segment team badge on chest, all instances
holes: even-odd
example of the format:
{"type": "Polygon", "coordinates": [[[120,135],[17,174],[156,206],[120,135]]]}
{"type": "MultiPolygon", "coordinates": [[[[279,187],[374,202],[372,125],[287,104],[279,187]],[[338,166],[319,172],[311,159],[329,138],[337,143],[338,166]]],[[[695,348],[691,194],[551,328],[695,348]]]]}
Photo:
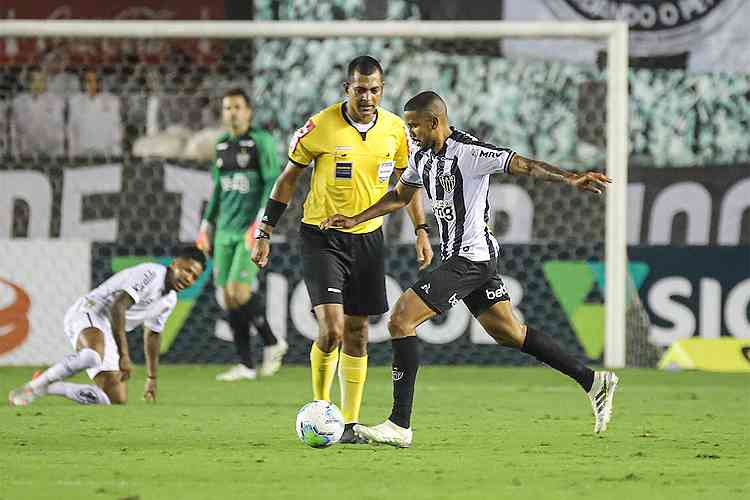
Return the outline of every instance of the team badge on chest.
{"type": "Polygon", "coordinates": [[[245,168],[248,166],[250,158],[250,154],[248,153],[246,149],[242,148],[240,152],[236,154],[236,159],[237,163],[240,168],[245,168]]]}
{"type": "Polygon", "coordinates": [[[440,184],[443,188],[445,193],[449,193],[453,191],[455,187],[456,180],[455,175],[451,174],[444,175],[440,175],[438,178],[440,184]]]}

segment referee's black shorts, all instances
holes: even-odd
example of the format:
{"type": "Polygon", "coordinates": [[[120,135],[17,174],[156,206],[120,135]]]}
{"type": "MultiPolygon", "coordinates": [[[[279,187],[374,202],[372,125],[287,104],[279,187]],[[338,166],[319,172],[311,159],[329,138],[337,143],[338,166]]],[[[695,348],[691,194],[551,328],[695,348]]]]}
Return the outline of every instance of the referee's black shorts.
{"type": "Polygon", "coordinates": [[[334,230],[321,231],[318,227],[302,223],[300,230],[302,246],[303,277],[308,290],[313,307],[322,304],[343,304],[345,315],[358,316],[379,315],[385,313],[388,309],[385,284],[385,252],[383,234],[381,229],[366,234],[352,234],[334,230]]]}

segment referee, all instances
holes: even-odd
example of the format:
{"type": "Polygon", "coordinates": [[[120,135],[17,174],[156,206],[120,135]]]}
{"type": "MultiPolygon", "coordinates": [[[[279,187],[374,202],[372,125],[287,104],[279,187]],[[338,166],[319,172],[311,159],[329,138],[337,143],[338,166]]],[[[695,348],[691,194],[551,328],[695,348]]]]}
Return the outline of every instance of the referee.
{"type": "MultiPolygon", "coordinates": [[[[358,420],[367,368],[368,316],[384,314],[388,309],[386,294],[384,262],[385,254],[381,216],[348,229],[321,231],[318,226],[326,218],[335,214],[355,215],[376,202],[386,193],[394,170],[399,177],[407,165],[409,149],[405,124],[398,116],[379,107],[384,87],[382,66],[371,56],[359,56],[350,62],[344,87],[346,100],[329,106],[311,118],[294,135],[289,148],[289,161],[274,187],[258,230],[252,260],[262,268],[267,264],[270,251],[270,237],[294,193],[298,179],[311,162],[315,162],[309,193],[304,205],[301,229],[303,275],[319,326],[319,337],[313,344],[310,356],[314,399],[328,400],[337,364],[341,390],[341,407],[346,425],[341,443],[360,443],[352,428],[358,420]]],[[[421,268],[428,267],[433,257],[420,196],[415,196],[407,209],[415,227],[417,259],[421,268]]]]}

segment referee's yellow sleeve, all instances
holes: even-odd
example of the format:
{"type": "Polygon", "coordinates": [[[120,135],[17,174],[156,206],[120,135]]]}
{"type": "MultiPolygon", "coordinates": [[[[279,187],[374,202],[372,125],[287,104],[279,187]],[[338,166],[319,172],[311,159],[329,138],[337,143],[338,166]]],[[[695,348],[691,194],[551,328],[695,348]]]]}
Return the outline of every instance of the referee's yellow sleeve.
{"type": "Polygon", "coordinates": [[[289,159],[293,162],[300,165],[307,166],[315,158],[315,154],[309,146],[311,141],[310,137],[314,132],[316,125],[312,118],[306,122],[304,126],[297,130],[294,134],[290,143],[288,154],[289,159]]]}

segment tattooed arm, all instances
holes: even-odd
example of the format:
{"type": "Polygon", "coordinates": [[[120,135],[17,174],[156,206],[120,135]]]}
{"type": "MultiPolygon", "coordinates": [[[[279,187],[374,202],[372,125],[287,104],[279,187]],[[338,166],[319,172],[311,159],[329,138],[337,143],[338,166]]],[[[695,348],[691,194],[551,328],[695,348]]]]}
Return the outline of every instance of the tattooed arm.
{"type": "Polygon", "coordinates": [[[511,159],[510,168],[510,173],[516,175],[523,175],[533,177],[552,182],[560,182],[572,185],[580,190],[601,194],[606,188],[606,184],[613,181],[603,174],[596,172],[591,172],[579,173],[568,171],[541,161],[526,158],[517,154],[511,159]]]}

